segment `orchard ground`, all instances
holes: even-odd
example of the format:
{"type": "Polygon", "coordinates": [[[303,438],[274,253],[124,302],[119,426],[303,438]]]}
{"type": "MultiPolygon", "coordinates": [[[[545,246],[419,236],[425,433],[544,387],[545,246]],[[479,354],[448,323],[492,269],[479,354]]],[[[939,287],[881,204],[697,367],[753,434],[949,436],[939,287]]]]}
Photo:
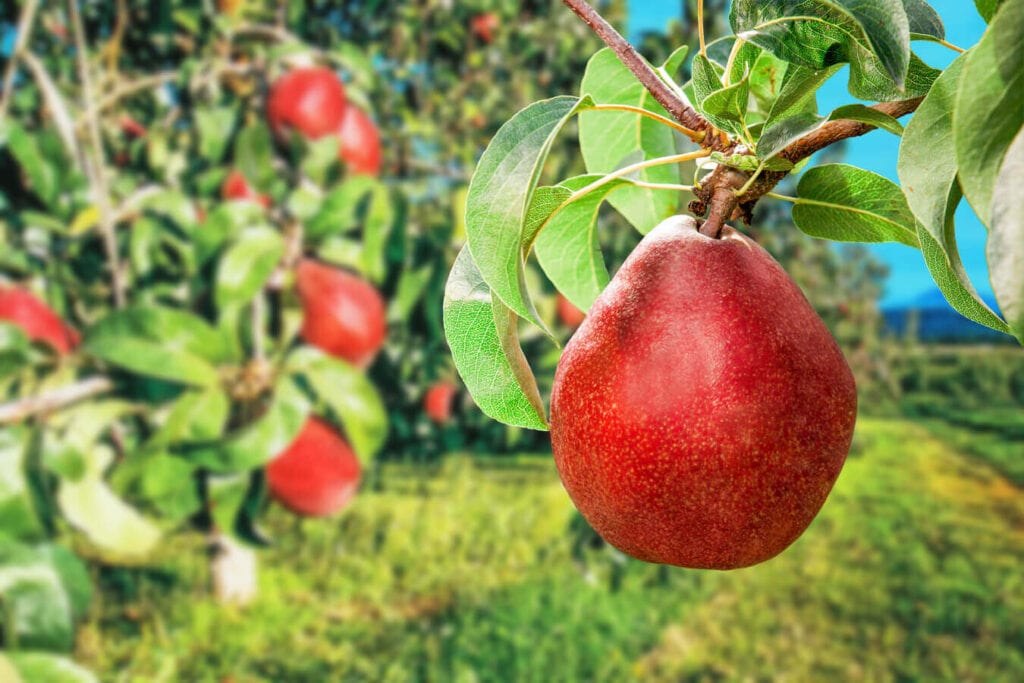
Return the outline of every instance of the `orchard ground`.
{"type": "Polygon", "coordinates": [[[299,521],[278,509],[268,518],[268,530],[281,541],[263,555],[259,600],[246,610],[213,605],[204,588],[206,568],[196,539],[178,538],[150,569],[97,571],[102,594],[78,638],[76,657],[106,681],[177,681],[250,683],[260,681],[682,681],[791,680],[1012,681],[1024,679],[1024,599],[1018,562],[1024,554],[1024,478],[1005,468],[1006,451],[1024,446],[1024,419],[960,410],[922,420],[861,418],[853,451],[822,513],[790,550],[761,566],[729,573],[689,571],[632,561],[599,544],[578,519],[558,480],[549,455],[448,458],[435,465],[384,464],[354,504],[339,519],[299,521]]]}

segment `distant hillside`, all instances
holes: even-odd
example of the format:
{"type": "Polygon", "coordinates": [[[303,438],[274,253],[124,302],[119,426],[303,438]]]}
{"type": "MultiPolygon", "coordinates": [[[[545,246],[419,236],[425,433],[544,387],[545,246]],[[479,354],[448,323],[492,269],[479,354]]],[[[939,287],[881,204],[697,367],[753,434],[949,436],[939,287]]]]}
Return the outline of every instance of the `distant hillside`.
{"type": "MultiPolygon", "coordinates": [[[[990,342],[995,343],[1014,343],[1013,338],[976,323],[962,316],[951,307],[937,288],[926,292],[906,303],[882,306],[886,332],[894,336],[901,336],[906,334],[909,325],[915,325],[917,330],[917,338],[925,342],[964,343],[990,342]]],[[[995,311],[999,310],[993,295],[982,295],[986,303],[995,311]]]]}

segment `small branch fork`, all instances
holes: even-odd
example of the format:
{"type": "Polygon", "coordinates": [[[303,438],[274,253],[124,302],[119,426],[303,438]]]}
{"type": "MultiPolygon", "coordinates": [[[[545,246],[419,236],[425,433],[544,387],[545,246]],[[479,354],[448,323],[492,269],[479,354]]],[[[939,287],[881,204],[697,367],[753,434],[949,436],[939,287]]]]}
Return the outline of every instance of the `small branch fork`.
{"type": "MultiPolygon", "coordinates": [[[[692,138],[706,149],[726,154],[737,153],[744,144],[718,132],[709,122],[668,86],[625,39],[585,0],[563,0],[564,4],[582,19],[615,53],[659,103],[684,127],[703,135],[700,139],[692,138]]],[[[755,178],[749,174],[720,164],[695,191],[697,197],[689,206],[690,211],[701,216],[708,215],[699,230],[706,235],[718,237],[726,221],[740,217],[748,224],[753,208],[761,197],[768,193],[786,176],[788,172],[764,172],[755,178]]],[[[841,140],[863,135],[876,127],[862,122],[837,120],[828,123],[791,144],[777,155],[795,163],[841,140]]],[[[871,107],[896,118],[914,112],[924,98],[917,98],[877,104],[871,107]]],[[[703,15],[697,21],[703,22],[703,15]]]]}

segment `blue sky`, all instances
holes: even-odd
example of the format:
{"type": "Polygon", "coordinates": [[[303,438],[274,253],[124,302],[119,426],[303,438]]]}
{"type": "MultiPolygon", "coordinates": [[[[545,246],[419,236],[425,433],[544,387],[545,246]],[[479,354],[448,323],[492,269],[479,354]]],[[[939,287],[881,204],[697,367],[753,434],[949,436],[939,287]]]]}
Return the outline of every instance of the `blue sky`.
{"type": "MultiPolygon", "coordinates": [[[[908,302],[929,294],[936,289],[918,250],[897,244],[870,245],[871,251],[891,269],[883,302],[889,304],[908,302]]],[[[965,266],[979,292],[990,297],[991,291],[984,251],[986,232],[966,202],[962,202],[956,215],[958,243],[965,266]]],[[[870,170],[895,180],[898,149],[898,139],[883,131],[875,131],[848,143],[845,162],[870,170]]],[[[938,11],[944,22],[948,41],[963,48],[977,43],[986,25],[969,0],[931,0],[931,5],[938,11]]],[[[644,31],[664,29],[670,19],[678,17],[682,3],[659,0],[634,0],[630,4],[630,36],[634,38],[644,31]]],[[[846,90],[846,73],[845,69],[831,79],[819,92],[819,108],[824,111],[855,101],[846,90]]],[[[957,56],[952,50],[932,43],[916,42],[912,45],[919,56],[934,67],[943,68],[957,56]]]]}

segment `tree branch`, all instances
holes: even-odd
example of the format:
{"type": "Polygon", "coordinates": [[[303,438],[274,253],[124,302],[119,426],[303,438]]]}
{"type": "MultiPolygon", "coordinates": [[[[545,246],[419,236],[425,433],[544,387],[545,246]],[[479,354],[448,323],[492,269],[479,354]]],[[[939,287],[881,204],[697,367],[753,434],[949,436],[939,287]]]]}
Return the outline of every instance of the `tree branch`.
{"type": "MultiPolygon", "coordinates": [[[[845,120],[837,120],[828,123],[815,131],[797,140],[784,149],[779,155],[795,163],[841,140],[859,136],[873,130],[877,127],[867,123],[845,120]]],[[[897,118],[915,111],[924,98],[918,97],[911,99],[877,104],[870,107],[881,112],[897,118]]]]}
{"type": "Polygon", "coordinates": [[[95,376],[61,388],[34,396],[27,397],[0,405],[0,425],[17,423],[35,415],[49,413],[111,390],[114,386],[112,381],[107,377],[95,376]]]}
{"type": "Polygon", "coordinates": [[[0,94],[0,122],[4,119],[12,99],[14,79],[17,71],[17,65],[28,41],[38,6],[38,0],[26,0],[19,18],[14,46],[10,54],[2,85],[3,90],[0,94]]]}
{"type": "MultiPolygon", "coordinates": [[[[739,198],[734,194],[749,181],[750,175],[725,166],[719,166],[704,181],[696,192],[698,200],[691,203],[690,210],[699,215],[710,209],[706,223],[710,224],[706,234],[716,234],[721,228],[720,223],[731,218],[742,218],[749,224],[752,211],[758,200],[773,188],[786,176],[788,172],[763,172],[739,198]]],[[[790,144],[778,156],[796,163],[829,146],[842,140],[862,135],[877,128],[870,124],[846,120],[836,120],[828,123],[790,144]]],[[[913,112],[920,104],[924,97],[876,104],[872,108],[897,118],[913,112]]]]}
{"type": "MultiPolygon", "coordinates": [[[[585,0],[563,0],[564,4],[576,14],[613,50],[620,60],[637,78],[659,103],[682,125],[699,133],[707,131],[711,125],[664,82],[625,38],[620,34],[585,0]]],[[[702,144],[717,149],[719,142],[717,136],[709,135],[701,139],[702,144]]]]}
{"type": "Polygon", "coordinates": [[[99,214],[100,229],[103,237],[107,260],[110,271],[115,305],[119,308],[123,307],[126,301],[126,285],[119,255],[116,232],[116,226],[113,220],[105,172],[102,141],[97,114],[90,106],[95,102],[88,60],[88,55],[83,24],[77,0],[68,0],[69,13],[74,34],[78,71],[82,89],[82,106],[87,123],[90,143],[90,152],[86,168],[99,214]]]}

